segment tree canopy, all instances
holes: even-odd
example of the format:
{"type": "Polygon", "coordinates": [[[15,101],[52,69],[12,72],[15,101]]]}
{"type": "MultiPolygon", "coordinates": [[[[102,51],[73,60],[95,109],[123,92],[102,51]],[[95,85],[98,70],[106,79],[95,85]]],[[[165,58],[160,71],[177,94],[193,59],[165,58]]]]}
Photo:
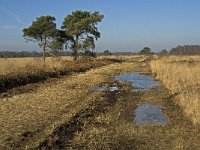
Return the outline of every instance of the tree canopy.
{"type": "Polygon", "coordinates": [[[67,15],[64,19],[62,29],[65,31],[66,35],[70,37],[70,42],[69,44],[71,49],[72,49],[75,59],[77,59],[79,51],[82,50],[87,51],[95,48],[95,40],[96,40],[101,37],[99,36],[101,35],[96,26],[99,22],[101,22],[104,17],[103,15],[98,12],[90,13],[92,12],[77,10],[79,11],[72,12],[72,14],[67,15]]]}
{"type": "Polygon", "coordinates": [[[139,53],[143,55],[150,55],[151,53],[151,49],[148,47],[144,47],[139,53]]]}
{"type": "Polygon", "coordinates": [[[112,55],[112,53],[108,50],[104,50],[103,54],[106,55],[112,55]]]}
{"type": "Polygon", "coordinates": [[[38,18],[36,18],[36,21],[33,21],[31,26],[28,27],[23,29],[23,34],[24,38],[28,40],[29,41],[37,42],[40,47],[42,47],[43,53],[43,57],[45,61],[45,55],[47,48],[48,47],[52,44],[51,43],[53,40],[58,34],[58,30],[56,28],[55,17],[49,16],[42,16],[38,18]]]}
{"type": "Polygon", "coordinates": [[[78,57],[80,51],[90,54],[89,52],[93,52],[95,51],[90,51],[95,49],[95,40],[96,40],[101,37],[99,36],[101,35],[97,28],[97,24],[102,21],[102,20],[104,16],[98,12],[91,12],[78,10],[73,12],[65,17],[63,23],[62,27],[62,31],[56,28],[55,17],[51,16],[43,16],[36,18],[36,20],[32,22],[31,26],[28,27],[23,29],[23,37],[28,41],[30,41],[37,42],[40,47],[42,48],[44,61],[45,59],[45,53],[46,53],[48,49],[50,49],[54,52],[62,50],[65,43],[65,47],[67,47],[71,48],[75,57],[75,61],[78,57]]]}
{"type": "Polygon", "coordinates": [[[158,53],[161,55],[167,55],[168,53],[169,52],[165,49],[164,49],[158,53]]]}

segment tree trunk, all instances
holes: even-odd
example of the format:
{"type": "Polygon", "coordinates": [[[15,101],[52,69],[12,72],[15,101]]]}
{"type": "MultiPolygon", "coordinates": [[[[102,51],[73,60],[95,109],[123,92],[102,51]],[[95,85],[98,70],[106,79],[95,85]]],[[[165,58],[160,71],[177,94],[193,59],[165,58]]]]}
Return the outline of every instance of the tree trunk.
{"type": "Polygon", "coordinates": [[[46,37],[44,38],[43,51],[43,60],[45,63],[45,59],[46,55],[45,57],[46,51],[46,46],[47,44],[46,37]]]}
{"type": "Polygon", "coordinates": [[[76,36],[76,40],[75,40],[73,52],[74,54],[74,61],[77,61],[78,59],[78,36],[76,36]]]}
{"type": "Polygon", "coordinates": [[[46,46],[44,44],[43,49],[43,60],[45,63],[45,56],[46,50],[46,46]]]}
{"type": "Polygon", "coordinates": [[[74,61],[77,61],[78,59],[78,51],[76,47],[74,50],[74,61]]]}

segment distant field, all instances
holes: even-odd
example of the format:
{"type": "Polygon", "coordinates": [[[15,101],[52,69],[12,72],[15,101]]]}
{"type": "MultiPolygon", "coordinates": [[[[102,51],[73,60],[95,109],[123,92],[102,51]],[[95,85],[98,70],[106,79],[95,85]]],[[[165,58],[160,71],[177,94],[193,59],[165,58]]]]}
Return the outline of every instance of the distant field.
{"type": "Polygon", "coordinates": [[[200,123],[200,102],[199,104],[200,96],[200,56],[170,56],[168,57],[163,57],[159,59],[150,61],[150,64],[152,71],[156,76],[157,79],[161,80],[164,85],[170,90],[172,94],[176,94],[176,99],[178,104],[183,108],[186,115],[195,123],[200,123]]]}
{"type": "MultiPolygon", "coordinates": [[[[43,68],[45,65],[45,67],[50,69],[54,68],[58,68],[62,66],[63,61],[72,61],[73,59],[73,57],[69,56],[65,56],[63,57],[58,58],[48,57],[46,58],[46,62],[44,63],[42,58],[38,57],[30,58],[0,58],[0,75],[3,74],[8,73],[21,71],[21,69],[25,69],[28,66],[32,66],[36,68],[43,68]]],[[[136,57],[140,57],[136,55],[134,56],[127,56],[113,55],[111,56],[100,56],[96,59],[103,59],[107,58],[112,59],[128,59],[136,57]]]]}
{"type": "MultiPolygon", "coordinates": [[[[40,67],[44,65],[43,59],[41,58],[36,57],[34,58],[0,58],[0,74],[2,74],[12,72],[16,72],[20,70],[27,66],[34,66],[39,68],[40,67]]],[[[47,60],[46,61],[45,66],[51,68],[55,67],[59,67],[61,62],[62,61],[59,61],[55,58],[49,57],[45,59],[47,60]]],[[[70,57],[66,56],[65,57],[61,57],[61,60],[69,60],[69,61],[73,60],[73,58],[69,56],[70,57]]]]}
{"type": "Polygon", "coordinates": [[[40,58],[10,58],[6,59],[4,58],[0,59],[0,91],[4,91],[11,88],[18,86],[23,85],[30,83],[35,83],[39,81],[49,79],[47,78],[52,78],[70,74],[70,73],[77,72],[84,72],[92,68],[94,68],[117,62],[123,61],[123,60],[116,57],[108,58],[110,57],[102,57],[95,59],[89,59],[91,60],[81,58],[80,60],[76,61],[72,61],[74,57],[64,57],[60,58],[47,58],[45,62],[40,58]]]}

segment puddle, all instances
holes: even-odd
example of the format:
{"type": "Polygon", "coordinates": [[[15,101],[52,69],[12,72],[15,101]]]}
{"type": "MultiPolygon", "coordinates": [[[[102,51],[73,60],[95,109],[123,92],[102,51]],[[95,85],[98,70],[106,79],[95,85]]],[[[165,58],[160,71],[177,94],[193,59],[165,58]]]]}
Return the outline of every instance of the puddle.
{"type": "Polygon", "coordinates": [[[143,75],[136,73],[127,73],[125,74],[113,76],[118,80],[121,81],[127,81],[132,83],[133,89],[132,91],[144,91],[150,89],[159,85],[157,81],[154,80],[151,76],[143,75]]]}
{"type": "Polygon", "coordinates": [[[117,84],[114,83],[112,86],[108,87],[102,87],[98,86],[91,89],[92,92],[103,91],[112,91],[110,92],[118,90],[117,84]]]}
{"type": "Polygon", "coordinates": [[[137,125],[165,125],[167,121],[167,120],[162,111],[160,107],[155,105],[149,104],[146,103],[146,104],[140,106],[139,105],[135,111],[135,121],[137,125]]]}

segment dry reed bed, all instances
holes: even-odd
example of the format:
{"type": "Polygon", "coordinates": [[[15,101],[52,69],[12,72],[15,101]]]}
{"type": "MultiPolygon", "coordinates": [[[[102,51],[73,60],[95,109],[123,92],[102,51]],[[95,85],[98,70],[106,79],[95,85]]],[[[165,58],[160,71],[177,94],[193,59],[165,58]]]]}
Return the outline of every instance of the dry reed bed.
{"type": "Polygon", "coordinates": [[[166,57],[163,57],[159,59],[150,61],[151,71],[155,74],[156,78],[162,82],[171,92],[171,93],[176,95],[175,97],[176,101],[183,109],[185,114],[192,120],[194,124],[200,124],[200,56],[170,56],[166,57]]]}
{"type": "MultiPolygon", "coordinates": [[[[28,58],[30,59],[24,59],[24,63],[23,61],[22,63],[23,59],[5,60],[4,64],[8,63],[15,62],[12,67],[8,68],[9,72],[5,70],[5,72],[0,74],[0,92],[1,92],[14,87],[27,84],[30,83],[35,83],[49,78],[63,76],[63,75],[67,75],[73,72],[84,72],[92,68],[98,67],[115,62],[119,62],[121,60],[116,59],[112,59],[104,58],[100,59],[86,60],[82,59],[76,62],[72,61],[68,60],[70,59],[57,60],[49,58],[47,60],[45,63],[39,60],[32,59],[28,58]],[[13,71],[9,69],[14,68],[13,71]]],[[[0,71],[3,72],[3,70],[0,71]]]]}

